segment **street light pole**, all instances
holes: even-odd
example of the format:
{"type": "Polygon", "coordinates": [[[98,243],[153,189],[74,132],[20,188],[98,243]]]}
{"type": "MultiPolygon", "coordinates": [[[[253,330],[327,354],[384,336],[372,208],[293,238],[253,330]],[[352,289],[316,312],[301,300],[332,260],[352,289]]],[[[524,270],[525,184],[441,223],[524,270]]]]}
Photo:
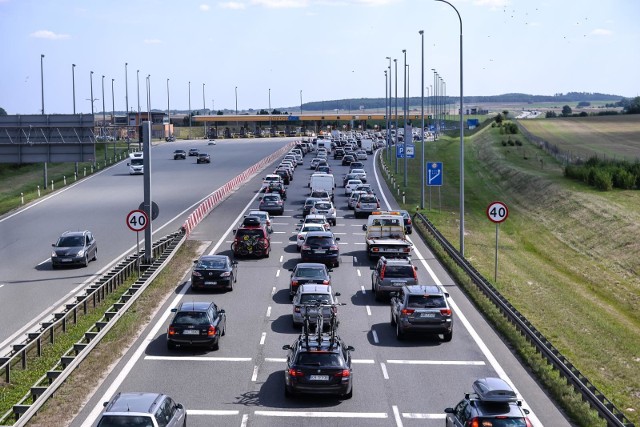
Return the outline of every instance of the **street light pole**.
{"type": "MultiPolygon", "coordinates": [[[[203,94],[202,92],[203,98],[203,116],[205,113],[206,108],[205,95],[205,83],[203,83],[202,86],[203,94]]],[[[203,138],[206,139],[207,137],[206,121],[203,121],[203,128],[204,134],[203,138]]]]}
{"type": "Polygon", "coordinates": [[[432,105],[433,109],[434,129],[434,141],[437,139],[438,135],[438,126],[437,103],[437,92],[436,77],[436,73],[435,69],[431,69],[433,72],[433,78],[432,105]]]}
{"type": "Polygon", "coordinates": [[[457,9],[452,4],[445,0],[436,0],[447,4],[453,8],[458,16],[459,20],[460,28],[459,40],[460,44],[459,51],[460,49],[460,57],[459,61],[460,65],[460,109],[459,113],[460,119],[460,201],[460,254],[464,257],[464,138],[463,115],[463,39],[462,22],[461,17],[457,9]]]}
{"type": "Polygon", "coordinates": [[[93,86],[93,82],[92,77],[94,73],[94,71],[90,71],[90,94],[91,100],[90,98],[91,104],[91,111],[92,117],[94,114],[94,107],[93,102],[94,104],[93,86]]]}
{"type": "Polygon", "coordinates": [[[404,107],[403,111],[404,121],[403,142],[404,148],[403,152],[404,156],[404,186],[407,187],[408,183],[407,168],[408,164],[407,157],[408,138],[407,131],[407,113],[408,109],[407,90],[407,69],[408,71],[406,60],[406,49],[402,51],[404,55],[404,103],[404,107]]]}
{"type": "Polygon", "coordinates": [[[425,160],[425,134],[424,127],[425,129],[424,108],[424,87],[425,89],[424,80],[424,30],[420,30],[419,33],[421,37],[421,135],[422,147],[421,152],[422,152],[420,168],[421,168],[421,200],[420,207],[422,211],[424,209],[425,197],[425,171],[426,167],[425,160]]]}
{"type": "Polygon", "coordinates": [[[391,160],[391,137],[390,133],[391,117],[392,110],[391,106],[392,88],[391,82],[392,77],[391,62],[391,57],[385,57],[389,60],[388,73],[389,71],[388,88],[389,97],[388,102],[387,129],[387,133],[386,137],[387,141],[386,147],[387,151],[387,159],[390,164],[391,160]]]}
{"type": "Polygon", "coordinates": [[[300,90],[300,113],[302,116],[302,107],[303,103],[302,98],[302,90],[300,90]]]}
{"type": "Polygon", "coordinates": [[[237,90],[237,86],[235,86],[235,114],[238,115],[238,105],[237,90]]]}
{"type": "Polygon", "coordinates": [[[272,124],[271,117],[271,100],[270,93],[271,95],[271,90],[269,87],[268,91],[268,95],[269,115],[269,127],[270,137],[272,133],[273,134],[272,124]]]}
{"type": "Polygon", "coordinates": [[[73,113],[75,116],[76,112],[76,104],[75,85],[75,70],[76,64],[72,64],[72,81],[73,101],[73,113]]]}
{"type": "Polygon", "coordinates": [[[191,139],[192,120],[191,101],[191,84],[189,80],[188,85],[188,98],[189,118],[189,139],[191,139]]]}
{"type": "Polygon", "coordinates": [[[398,158],[397,154],[398,136],[399,135],[398,130],[398,94],[397,75],[398,77],[397,68],[397,59],[393,59],[395,67],[395,135],[396,139],[395,162],[395,173],[398,174],[398,158]]]}
{"type": "Polygon", "coordinates": [[[169,79],[168,77],[166,81],[167,91],[167,112],[168,120],[167,133],[167,137],[171,137],[171,132],[170,113],[170,98],[169,83],[169,79]]]}
{"type": "Polygon", "coordinates": [[[43,60],[45,56],[44,54],[41,54],[41,106],[42,106],[41,110],[41,114],[43,115],[45,114],[44,103],[44,87],[43,68],[43,60]]]}
{"type": "Polygon", "coordinates": [[[104,80],[105,76],[103,74],[102,77],[102,85],[101,83],[102,90],[103,110],[103,118],[102,127],[103,131],[102,132],[102,136],[106,136],[104,135],[105,131],[104,128],[106,124],[106,110],[105,105],[104,86],[104,80]]]}
{"type": "MultiPolygon", "coordinates": [[[[385,118],[386,116],[385,125],[387,138],[388,140],[389,128],[388,104],[388,79],[389,78],[388,74],[388,70],[384,70],[385,80],[385,118]]],[[[389,148],[387,144],[387,151],[386,149],[387,157],[387,161],[389,157],[389,148]]]]}
{"type": "Polygon", "coordinates": [[[140,105],[140,101],[139,82],[139,70],[136,71],[137,92],[137,109],[138,117],[137,115],[136,125],[140,126],[141,122],[140,112],[141,110],[140,105]]]}

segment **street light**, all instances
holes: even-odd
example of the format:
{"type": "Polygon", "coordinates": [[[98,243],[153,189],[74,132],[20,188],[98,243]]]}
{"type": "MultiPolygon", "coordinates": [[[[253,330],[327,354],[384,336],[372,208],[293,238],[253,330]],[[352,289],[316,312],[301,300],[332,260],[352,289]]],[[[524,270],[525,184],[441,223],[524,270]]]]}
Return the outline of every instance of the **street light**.
{"type": "Polygon", "coordinates": [[[191,84],[189,80],[188,85],[188,98],[189,118],[189,139],[191,139],[192,118],[191,105],[191,84]]]}
{"type": "MultiPolygon", "coordinates": [[[[388,72],[387,70],[384,71],[385,79],[385,114],[386,118],[385,122],[387,137],[388,140],[389,128],[388,103],[388,72]]],[[[389,158],[389,148],[387,144],[386,154],[387,156],[387,161],[389,158]]]]}
{"type": "MultiPolygon", "coordinates": [[[[393,59],[395,67],[395,127],[396,145],[397,147],[398,141],[398,97],[397,74],[397,59],[393,59]]],[[[398,163],[397,148],[396,148],[395,163],[395,173],[398,174],[398,163]]]]}
{"type": "Polygon", "coordinates": [[[407,113],[408,109],[407,90],[407,72],[406,53],[406,49],[402,50],[404,57],[404,107],[403,111],[404,119],[403,144],[404,148],[403,150],[404,160],[404,186],[407,187],[408,183],[407,168],[408,164],[407,159],[407,149],[408,145],[407,136],[407,113]]]}
{"type": "Polygon", "coordinates": [[[300,113],[302,116],[302,107],[303,103],[302,98],[302,90],[300,90],[300,113]]]}
{"type": "Polygon", "coordinates": [[[269,87],[268,92],[268,104],[269,112],[268,110],[269,116],[269,127],[270,137],[272,133],[273,134],[272,126],[271,113],[271,100],[270,93],[271,95],[271,90],[269,87]]]}
{"type": "Polygon", "coordinates": [[[136,123],[136,125],[140,125],[141,123],[140,110],[141,110],[140,105],[140,101],[139,82],[139,71],[141,70],[136,70],[137,93],[137,111],[138,115],[136,123]]]}
{"type": "Polygon", "coordinates": [[[42,104],[41,114],[43,115],[45,114],[44,105],[44,87],[43,68],[43,60],[45,56],[44,54],[41,54],[41,106],[42,104]]]}
{"type": "Polygon", "coordinates": [[[103,135],[101,136],[104,136],[104,127],[106,123],[106,110],[105,106],[104,87],[104,80],[105,76],[103,74],[102,76],[102,85],[101,83],[102,89],[103,111],[103,116],[102,129],[103,129],[102,133],[103,135]]]}
{"type": "Polygon", "coordinates": [[[425,197],[425,171],[426,167],[425,160],[425,134],[424,130],[425,126],[424,111],[424,87],[425,89],[424,80],[424,30],[420,30],[419,33],[421,37],[421,139],[422,143],[421,170],[421,202],[420,207],[423,211],[424,207],[425,197]]]}
{"type": "MultiPolygon", "coordinates": [[[[206,108],[205,95],[205,83],[202,84],[203,105],[203,111],[202,113],[204,116],[206,108]]],[[[207,137],[206,121],[203,121],[204,138],[206,139],[207,137]]]]}
{"type": "Polygon", "coordinates": [[[151,122],[152,122],[151,115],[151,97],[150,78],[150,74],[148,74],[146,78],[147,82],[147,105],[148,113],[147,120],[151,122]]]}
{"type": "Polygon", "coordinates": [[[452,4],[445,0],[436,0],[447,4],[453,8],[458,16],[459,20],[460,28],[459,40],[460,44],[459,49],[460,56],[459,60],[460,66],[460,108],[459,112],[460,120],[460,202],[460,254],[464,257],[464,138],[463,115],[463,39],[462,22],[461,17],[457,9],[452,4]]]}
{"type": "Polygon", "coordinates": [[[91,111],[92,117],[94,114],[94,99],[95,101],[93,94],[93,82],[92,77],[94,73],[94,71],[90,71],[90,92],[91,100],[90,98],[91,104],[91,111]]]}
{"type": "Polygon", "coordinates": [[[111,119],[112,125],[115,125],[115,109],[114,90],[114,83],[115,79],[112,78],[112,82],[111,86],[112,92],[112,115],[111,119]]]}
{"type": "Polygon", "coordinates": [[[169,79],[168,77],[166,81],[167,93],[167,112],[168,120],[167,133],[167,137],[170,137],[171,135],[170,113],[170,100],[169,83],[169,79]]]}
{"type": "Polygon", "coordinates": [[[238,109],[237,86],[235,86],[235,114],[238,115],[238,109]]]}
{"type": "Polygon", "coordinates": [[[391,137],[390,133],[391,115],[391,100],[392,94],[391,77],[392,79],[391,72],[391,65],[392,57],[386,57],[389,61],[388,72],[389,70],[388,89],[389,97],[388,102],[387,125],[387,159],[390,164],[391,158],[391,137]]]}
{"type": "Polygon", "coordinates": [[[76,64],[72,64],[72,82],[73,102],[73,113],[75,116],[76,112],[76,105],[75,86],[75,70],[76,64]]]}

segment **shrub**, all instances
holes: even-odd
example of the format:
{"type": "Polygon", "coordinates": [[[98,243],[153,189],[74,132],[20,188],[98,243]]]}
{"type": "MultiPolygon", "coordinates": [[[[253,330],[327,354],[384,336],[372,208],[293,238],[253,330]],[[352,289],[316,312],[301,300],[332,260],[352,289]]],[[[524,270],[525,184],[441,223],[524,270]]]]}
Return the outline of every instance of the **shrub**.
{"type": "Polygon", "coordinates": [[[594,169],[593,181],[593,185],[598,189],[604,191],[609,191],[613,189],[613,183],[612,174],[608,170],[600,169],[594,169]]]}
{"type": "Polygon", "coordinates": [[[507,146],[507,141],[506,140],[502,140],[502,146],[507,146]]]}
{"type": "Polygon", "coordinates": [[[630,189],[634,188],[636,180],[636,176],[627,170],[621,167],[619,167],[614,170],[612,179],[614,187],[622,189],[630,189]]]}
{"type": "Polygon", "coordinates": [[[507,142],[509,146],[514,146],[515,144],[513,140],[512,141],[510,137],[507,142]]]}
{"type": "Polygon", "coordinates": [[[518,139],[515,140],[515,145],[518,146],[522,146],[522,142],[518,139]]]}

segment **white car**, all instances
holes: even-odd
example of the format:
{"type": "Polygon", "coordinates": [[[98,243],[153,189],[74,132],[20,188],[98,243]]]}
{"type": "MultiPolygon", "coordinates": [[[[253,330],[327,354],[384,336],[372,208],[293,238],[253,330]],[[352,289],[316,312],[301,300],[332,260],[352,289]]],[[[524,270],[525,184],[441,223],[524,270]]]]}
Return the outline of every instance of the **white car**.
{"type": "Polygon", "coordinates": [[[363,182],[361,183],[366,183],[367,181],[367,175],[364,169],[356,169],[358,168],[350,170],[350,173],[358,176],[358,180],[359,179],[363,182]]]}
{"type": "Polygon", "coordinates": [[[348,208],[352,210],[354,209],[360,195],[366,193],[365,191],[355,190],[353,190],[348,200],[348,208]]]}
{"type": "Polygon", "coordinates": [[[265,176],[262,182],[260,191],[264,191],[269,185],[272,182],[281,182],[283,178],[279,175],[275,174],[270,174],[265,176]]]}
{"type": "Polygon", "coordinates": [[[325,216],[316,214],[317,215],[310,215],[312,214],[305,216],[304,220],[300,220],[301,224],[301,228],[308,224],[320,224],[324,227],[325,231],[329,231],[330,229],[330,225],[325,216]]]}
{"type": "Polygon", "coordinates": [[[324,159],[317,157],[313,159],[312,158],[310,165],[310,169],[316,170],[315,169],[318,165],[320,162],[320,161],[324,160],[324,159]]]}
{"type": "Polygon", "coordinates": [[[367,160],[368,158],[366,151],[362,150],[358,150],[356,153],[356,160],[367,160]]]}
{"type": "Polygon", "coordinates": [[[305,240],[307,233],[311,231],[326,231],[324,224],[312,223],[302,225],[297,234],[296,240],[297,244],[297,249],[299,252],[305,240]]]}
{"type": "Polygon", "coordinates": [[[332,203],[324,200],[319,200],[321,201],[316,201],[310,211],[310,215],[324,215],[329,223],[334,226],[336,225],[337,213],[335,208],[332,203]]]}
{"type": "Polygon", "coordinates": [[[265,211],[255,210],[250,210],[245,217],[250,216],[255,216],[259,217],[264,224],[266,224],[267,230],[270,233],[274,232],[273,231],[271,221],[269,213],[265,211]]]}
{"type": "Polygon", "coordinates": [[[359,179],[349,179],[345,185],[345,195],[349,196],[358,186],[362,185],[362,181],[359,179]]]}
{"type": "Polygon", "coordinates": [[[370,184],[362,184],[358,186],[353,190],[356,191],[373,192],[373,189],[372,189],[370,184]]]}

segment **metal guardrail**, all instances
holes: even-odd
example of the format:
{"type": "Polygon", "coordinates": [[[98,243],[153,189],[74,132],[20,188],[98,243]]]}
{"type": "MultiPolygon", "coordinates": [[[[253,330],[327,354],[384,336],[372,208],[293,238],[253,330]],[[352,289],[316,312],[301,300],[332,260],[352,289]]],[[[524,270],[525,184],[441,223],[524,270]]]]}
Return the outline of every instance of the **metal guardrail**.
{"type": "Polygon", "coordinates": [[[633,423],[569,361],[531,323],[486,279],[457,251],[424,215],[418,213],[413,216],[419,218],[423,223],[428,231],[460,268],[464,270],[474,283],[493,303],[516,328],[536,349],[574,388],[590,406],[598,412],[599,416],[605,420],[609,426],[624,427],[634,427],[633,423]]]}
{"type": "MultiPolygon", "coordinates": [[[[81,363],[121,316],[160,272],[163,265],[170,259],[185,240],[185,236],[182,230],[161,238],[153,245],[152,264],[145,267],[137,281],[126,290],[117,302],[107,309],[103,317],[84,333],[83,338],[72,346],[59,360],[54,367],[39,379],[25,396],[8,412],[0,416],[0,422],[5,423],[13,417],[16,421],[12,426],[24,426],[54,392],[58,389],[77,366],[81,363]]],[[[10,354],[0,359],[0,371],[4,370],[6,383],[10,383],[12,367],[19,364],[26,370],[28,357],[41,356],[44,341],[54,343],[57,335],[66,331],[69,322],[77,323],[79,316],[88,314],[91,309],[96,307],[131,276],[137,271],[140,258],[144,258],[144,251],[137,255],[131,255],[125,258],[95,283],[86,288],[83,295],[76,296],[76,301],[65,305],[64,312],[55,313],[53,321],[43,323],[40,331],[27,335],[25,342],[14,344],[10,354]]]]}

